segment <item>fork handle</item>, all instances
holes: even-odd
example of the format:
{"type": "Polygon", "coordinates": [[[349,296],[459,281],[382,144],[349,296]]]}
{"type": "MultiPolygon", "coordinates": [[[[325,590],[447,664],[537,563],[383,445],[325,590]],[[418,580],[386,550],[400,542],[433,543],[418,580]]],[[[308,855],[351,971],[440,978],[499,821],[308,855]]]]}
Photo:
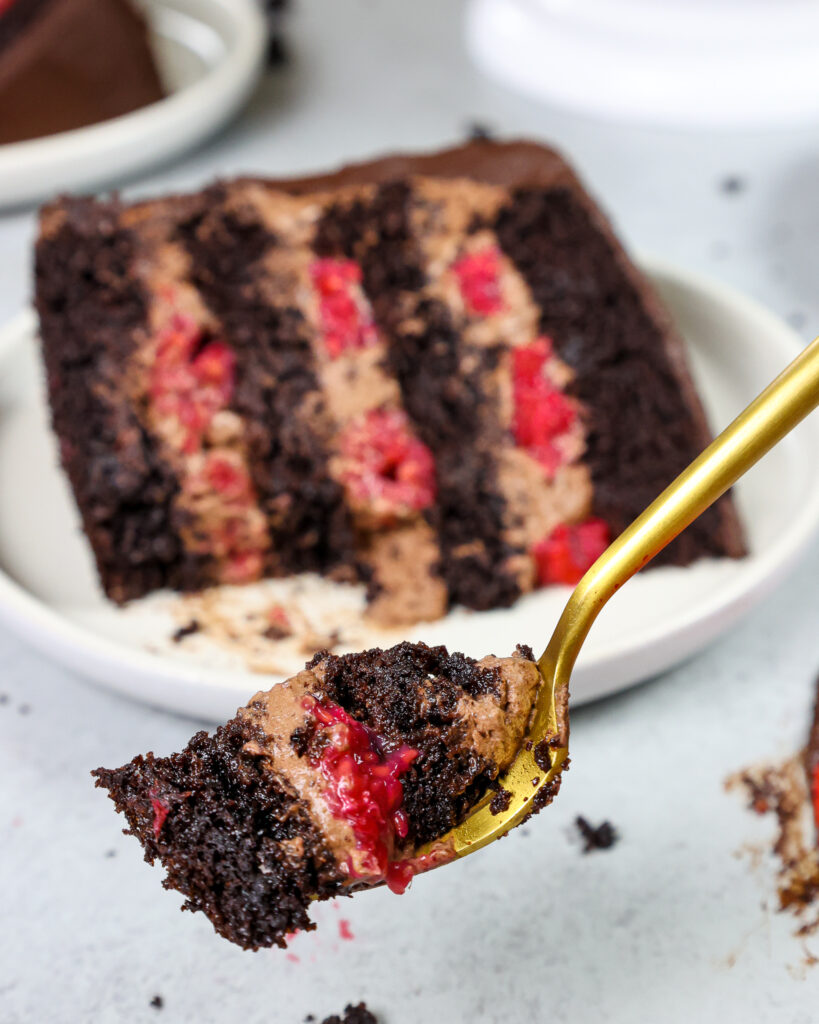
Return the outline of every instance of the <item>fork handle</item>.
{"type": "Polygon", "coordinates": [[[819,405],[819,342],[817,338],[715,439],[611,545],[584,575],[568,601],[541,660],[543,668],[553,672],[559,667],[559,677],[568,678],[580,649],[597,615],[612,595],[633,575],[650,561],[803,419],[819,405]]]}

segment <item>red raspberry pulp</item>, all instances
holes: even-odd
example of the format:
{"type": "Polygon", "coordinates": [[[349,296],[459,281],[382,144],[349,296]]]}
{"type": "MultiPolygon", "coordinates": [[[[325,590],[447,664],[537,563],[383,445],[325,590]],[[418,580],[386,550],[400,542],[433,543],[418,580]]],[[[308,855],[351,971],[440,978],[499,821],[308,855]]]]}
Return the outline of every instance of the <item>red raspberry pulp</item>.
{"type": "Polygon", "coordinates": [[[202,448],[204,436],[215,414],[227,406],[233,393],[235,358],[231,350],[220,340],[203,341],[202,332],[192,319],[177,314],[160,336],[149,387],[150,396],[155,410],[160,417],[174,419],[184,428],[182,451],[187,454],[195,453],[202,448]]]}
{"type": "Polygon", "coordinates": [[[576,584],[609,544],[609,527],[602,519],[592,518],[575,525],[560,524],[545,538],[536,545],[533,551],[541,584],[563,583],[572,585],[576,584]]]}
{"type": "Polygon", "coordinates": [[[436,493],[435,464],[431,452],[412,432],[405,414],[398,410],[372,410],[350,424],[339,439],[340,450],[345,463],[341,477],[355,499],[383,504],[392,513],[408,510],[420,511],[434,503],[436,493]]]}
{"type": "Polygon", "coordinates": [[[158,840],[163,826],[170,810],[169,805],[153,793],[149,796],[153,813],[153,830],[156,841],[158,840]]]}
{"type": "Polygon", "coordinates": [[[553,473],[564,461],[555,441],[573,427],[577,413],[573,404],[545,375],[546,364],[553,354],[551,341],[542,336],[530,344],[515,349],[513,355],[513,393],[514,407],[512,427],[517,444],[531,453],[549,473],[553,473]]]}
{"type": "Polygon", "coordinates": [[[382,741],[371,729],[354,719],[338,705],[328,701],[319,702],[309,696],[303,703],[325,731],[329,741],[314,764],[321,772],[327,784],[324,796],[331,811],[335,816],[348,822],[356,839],[356,847],[362,854],[359,871],[349,864],[351,876],[385,880],[392,891],[402,893],[413,875],[407,877],[401,863],[390,861],[397,839],[406,838],[409,823],[403,808],[403,787],[400,780],[418,756],[418,752],[404,745],[389,753],[384,753],[382,741]]]}
{"type": "Polygon", "coordinates": [[[329,356],[334,359],[349,350],[361,349],[377,343],[377,334],[367,302],[361,289],[361,269],[355,261],[326,258],[314,261],[310,268],[311,279],[319,297],[319,312],[323,334],[323,340],[329,356]]]}
{"type": "Polygon", "coordinates": [[[504,307],[500,286],[500,263],[498,250],[491,245],[462,256],[451,267],[457,278],[463,300],[470,311],[485,316],[501,311],[504,307]]]}

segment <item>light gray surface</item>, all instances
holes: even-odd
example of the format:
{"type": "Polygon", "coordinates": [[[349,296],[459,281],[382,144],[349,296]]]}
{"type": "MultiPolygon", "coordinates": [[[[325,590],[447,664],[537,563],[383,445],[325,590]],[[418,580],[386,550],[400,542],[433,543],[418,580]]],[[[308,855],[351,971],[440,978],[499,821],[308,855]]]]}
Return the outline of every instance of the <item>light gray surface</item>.
{"type": "MultiPolygon", "coordinates": [[[[725,775],[757,759],[793,752],[803,740],[819,653],[816,617],[819,545],[782,590],[706,654],[651,684],[577,713],[573,725],[573,765],[556,806],[484,854],[420,880],[401,900],[382,891],[317,910],[320,932],[296,939],[291,960],[279,951],[246,954],[216,938],[204,917],[178,914],[179,898],[159,888],[160,872],[143,864],[136,843],[121,836],[110,805],[91,785],[87,771],[100,763],[112,766],[147,748],[166,753],[183,745],[197,724],[140,707],[91,688],[0,632],[0,789],[0,1022],[234,1021],[297,1024],[311,1011],[320,1018],[364,997],[388,1024],[428,1021],[672,1022],[808,1022],[816,1019],[818,969],[808,970],[791,921],[777,914],[769,862],[754,871],[737,850],[770,837],[770,824],[750,815],[722,788],[725,775]],[[583,857],[570,829],[575,814],[614,821],[624,838],[609,852],[583,857]],[[340,918],[350,921],[355,941],[339,939],[340,918]],[[148,1005],[156,993],[166,1002],[161,1012],[148,1005]]],[[[140,191],[197,185],[219,172],[295,172],[394,147],[429,147],[459,138],[472,118],[508,134],[525,133],[555,140],[570,153],[631,244],[737,285],[794,320],[807,337],[819,321],[819,128],[739,135],[662,134],[577,121],[521,100],[477,76],[460,52],[459,6],[423,0],[303,0],[293,33],[297,65],[266,80],[242,121],[205,149],[138,186],[140,191]],[[718,186],[726,176],[739,175],[748,187],[728,196],[718,186]]],[[[27,297],[31,211],[0,218],[0,319],[15,313],[27,297]]]]}

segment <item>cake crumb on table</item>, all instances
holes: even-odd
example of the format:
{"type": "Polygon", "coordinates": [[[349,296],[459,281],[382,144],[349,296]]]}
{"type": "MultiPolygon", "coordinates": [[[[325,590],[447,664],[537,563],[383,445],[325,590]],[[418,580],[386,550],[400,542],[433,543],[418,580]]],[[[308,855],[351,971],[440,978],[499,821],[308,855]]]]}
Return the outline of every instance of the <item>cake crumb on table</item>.
{"type": "Polygon", "coordinates": [[[587,853],[596,850],[608,849],[614,846],[620,838],[616,830],[608,820],[604,821],[598,826],[592,826],[584,816],[576,816],[575,824],[584,842],[583,852],[587,853]]]}
{"type": "Polygon", "coordinates": [[[164,1005],[164,1000],[162,996],[157,993],[150,1001],[149,1005],[155,1009],[159,1010],[163,1009],[164,1005]]]}
{"type": "Polygon", "coordinates": [[[728,790],[740,789],[746,795],[749,809],[761,816],[771,814],[777,820],[772,851],[777,860],[776,877],[780,911],[788,911],[797,921],[795,935],[803,939],[819,932],[819,679],[817,679],[814,705],[806,749],[778,764],[763,764],[750,767],[734,774],[724,783],[728,790]]]}
{"type": "MultiPolygon", "coordinates": [[[[345,1008],[343,1017],[335,1015],[326,1018],[321,1024],[378,1024],[378,1020],[367,1007],[363,1001],[356,1005],[348,1004],[345,1008]]],[[[308,1020],[313,1019],[308,1017],[308,1020]]]]}

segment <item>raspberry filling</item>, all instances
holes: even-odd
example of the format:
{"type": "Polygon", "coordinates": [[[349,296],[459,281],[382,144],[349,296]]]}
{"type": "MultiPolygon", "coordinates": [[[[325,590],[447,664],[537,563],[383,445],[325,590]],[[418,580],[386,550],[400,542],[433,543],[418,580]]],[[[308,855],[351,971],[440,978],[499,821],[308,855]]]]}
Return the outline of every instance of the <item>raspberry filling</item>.
{"type": "Polygon", "coordinates": [[[311,280],[318,295],[319,314],[324,345],[331,359],[336,359],[345,352],[370,347],[379,341],[368,302],[361,287],[362,275],[360,266],[355,261],[324,258],[313,262],[310,267],[311,280]]]}
{"type": "Polygon", "coordinates": [[[175,426],[179,434],[179,447],[184,454],[192,454],[202,449],[206,432],[216,413],[227,407],[233,393],[235,360],[232,351],[220,340],[208,340],[192,319],[176,314],[166,329],[160,334],[149,385],[149,394],[155,414],[175,426]]]}
{"type": "Polygon", "coordinates": [[[531,551],[535,559],[541,584],[576,584],[607,547],[611,538],[607,523],[600,518],[591,518],[575,525],[560,524],[531,551]]]}
{"type": "Polygon", "coordinates": [[[154,794],[151,794],[150,799],[153,816],[153,821],[152,825],[155,839],[158,840],[163,826],[170,811],[169,805],[154,794]]]}
{"type": "Polygon", "coordinates": [[[517,445],[528,451],[549,473],[553,473],[566,461],[560,446],[560,441],[573,427],[577,418],[577,408],[550,380],[546,372],[548,363],[554,357],[551,341],[545,337],[540,337],[530,344],[516,348],[513,353],[513,399],[514,405],[512,428],[517,445]]]}
{"type": "Polygon", "coordinates": [[[462,297],[468,310],[482,316],[487,316],[501,311],[504,307],[500,284],[500,253],[494,246],[488,246],[460,257],[451,267],[456,276],[462,297]]]}
{"type": "Polygon", "coordinates": [[[339,443],[342,465],[340,476],[352,499],[370,506],[370,510],[388,516],[423,510],[431,506],[436,496],[435,462],[431,452],[413,433],[406,416],[401,410],[371,410],[352,422],[341,434],[339,443]]]}
{"type": "Polygon", "coordinates": [[[418,756],[418,752],[404,745],[387,754],[380,738],[371,729],[354,719],[337,704],[307,697],[303,705],[317,720],[327,742],[319,756],[310,761],[325,779],[324,799],[333,815],[349,824],[356,841],[356,852],[347,861],[350,877],[371,880],[383,880],[393,892],[404,893],[414,872],[405,862],[391,860],[397,841],[407,837],[409,824],[403,805],[403,786],[400,780],[418,756]]]}
{"type": "Polygon", "coordinates": [[[819,761],[813,766],[811,781],[811,793],[815,826],[819,834],[819,761]]]}
{"type": "Polygon", "coordinates": [[[237,584],[257,579],[263,571],[263,550],[266,545],[266,529],[258,520],[256,494],[243,457],[235,448],[211,444],[208,435],[217,415],[228,410],[235,386],[235,355],[223,341],[208,337],[192,318],[176,314],[159,336],[148,386],[151,413],[167,443],[186,459],[181,481],[183,498],[194,513],[196,521],[190,546],[219,560],[219,575],[222,582],[237,584]]]}

